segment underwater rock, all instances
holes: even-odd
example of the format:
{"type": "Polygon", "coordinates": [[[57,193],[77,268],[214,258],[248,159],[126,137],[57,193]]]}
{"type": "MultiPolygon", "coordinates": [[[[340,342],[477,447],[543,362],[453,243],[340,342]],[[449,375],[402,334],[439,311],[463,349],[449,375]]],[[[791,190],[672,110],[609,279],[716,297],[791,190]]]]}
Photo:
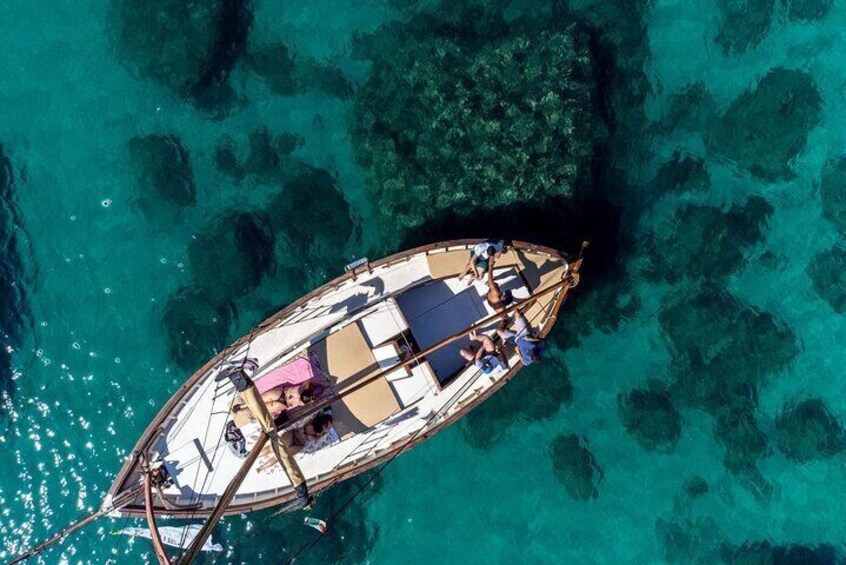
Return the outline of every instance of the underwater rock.
{"type": "MultiPolygon", "coordinates": [[[[13,381],[14,366],[12,356],[24,343],[24,334],[32,332],[32,322],[28,294],[32,284],[32,270],[29,262],[31,252],[15,194],[15,181],[12,161],[5,155],[2,143],[0,143],[0,304],[4,305],[0,311],[0,392],[12,393],[14,388],[13,381]]],[[[7,414],[5,410],[1,410],[4,419],[7,414]]]]}
{"type": "Polygon", "coordinates": [[[846,247],[839,245],[816,254],[808,265],[806,271],[811,279],[815,292],[839,314],[846,313],[846,247]]]}
{"type": "Polygon", "coordinates": [[[715,42],[722,47],[726,54],[742,53],[761,42],[767,33],[773,18],[774,0],[718,0],[717,4],[722,14],[721,20],[715,42]]]}
{"type": "Polygon", "coordinates": [[[824,166],[820,188],[823,212],[823,216],[835,226],[842,234],[846,234],[846,155],[837,158],[828,160],[824,166]]]}
{"type": "Polygon", "coordinates": [[[761,542],[746,542],[740,547],[725,545],[721,550],[722,560],[731,565],[835,565],[843,562],[835,547],[830,544],[821,544],[813,546],[797,545],[775,545],[768,541],[761,542]]]}
{"type": "Polygon", "coordinates": [[[716,419],[714,435],[726,448],[725,465],[731,472],[755,474],[754,466],[756,459],[767,454],[768,444],[754,417],[758,390],[767,377],[785,368],[799,352],[799,346],[793,332],[774,316],[744,303],[726,290],[713,284],[703,284],[693,291],[668,295],[664,300],[659,317],[663,336],[671,352],[671,395],[676,403],[705,410],[716,419]]]}
{"type": "Polygon", "coordinates": [[[681,563],[686,564],[701,563],[719,563],[719,557],[721,538],[719,527],[715,519],[709,516],[693,518],[684,518],[673,520],[667,520],[659,518],[656,522],[656,535],[662,542],[664,557],[667,563],[681,563]]]}
{"type": "Polygon", "coordinates": [[[298,169],[298,174],[286,182],[282,191],[272,199],[267,208],[273,228],[285,236],[291,245],[296,245],[298,250],[296,254],[300,261],[328,264],[334,262],[340,267],[343,263],[343,251],[353,231],[354,225],[349,204],[339,189],[336,178],[324,169],[304,165],[298,169]]]}
{"type": "Polygon", "coordinates": [[[833,0],[789,0],[782,5],[786,12],[787,18],[793,21],[815,21],[824,17],[830,10],[833,4],[833,0]]]}
{"type": "Polygon", "coordinates": [[[535,421],[553,419],[562,406],[569,406],[572,402],[573,389],[568,369],[548,352],[542,364],[526,368],[483,403],[461,419],[460,425],[464,439],[471,446],[478,449],[488,449],[496,445],[506,431],[513,425],[522,421],[535,421]]]}
{"type": "Polygon", "coordinates": [[[136,178],[136,184],[140,194],[137,198],[138,206],[147,217],[154,221],[163,218],[172,221],[177,219],[181,208],[194,205],[196,201],[196,194],[189,154],[177,136],[171,134],[165,135],[154,134],[133,138],[128,142],[130,165],[136,178]]]}
{"type": "Polygon", "coordinates": [[[672,451],[681,435],[681,419],[680,415],[673,405],[671,397],[668,393],[648,390],[634,390],[627,395],[618,395],[618,407],[620,416],[627,430],[643,448],[649,450],[672,451]]]}
{"type": "Polygon", "coordinates": [[[589,108],[593,79],[588,47],[570,31],[537,31],[521,33],[518,22],[507,24],[499,12],[465,8],[413,15],[409,21],[390,23],[370,35],[356,38],[353,56],[374,61],[371,76],[356,95],[352,136],[356,159],[365,170],[383,232],[391,238],[442,212],[469,213],[475,208],[502,208],[520,201],[573,195],[578,176],[589,172],[585,165],[600,127],[589,108]]]}
{"type": "Polygon", "coordinates": [[[583,501],[598,498],[599,494],[599,487],[605,474],[598,465],[593,455],[589,450],[587,440],[574,434],[556,436],[550,446],[550,457],[552,458],[553,470],[559,482],[563,484],[567,493],[575,500],[583,501]]]}
{"type": "Polygon", "coordinates": [[[205,291],[197,287],[182,287],[171,296],[164,308],[163,323],[168,340],[169,356],[180,369],[187,371],[196,370],[226,344],[230,326],[236,316],[236,309],[232,302],[215,303],[205,291]]]}
{"type": "Polygon", "coordinates": [[[270,90],[282,96],[288,96],[309,91],[316,91],[342,99],[350,99],[354,93],[351,83],[337,66],[319,61],[311,57],[295,55],[285,44],[278,43],[255,49],[246,58],[247,63],[254,72],[263,79],[270,90]]]}
{"type": "Polygon", "coordinates": [[[772,69],[754,88],[749,89],[732,102],[727,111],[715,121],[704,139],[708,147],[735,162],[755,176],[767,181],[790,179],[795,176],[790,166],[791,161],[805,149],[809,132],[820,123],[822,111],[822,101],[820,93],[811,76],[806,72],[781,68],[772,69]]]}
{"type": "Polygon", "coordinates": [[[193,237],[188,247],[188,257],[195,283],[202,288],[209,298],[216,304],[235,299],[247,293],[261,282],[262,277],[273,270],[275,266],[274,250],[275,238],[269,219],[265,214],[254,212],[235,212],[220,216],[212,221],[204,231],[193,237]]]}
{"type": "Polygon", "coordinates": [[[764,240],[765,236],[764,230],[773,211],[772,206],[762,197],[752,196],[742,204],[736,204],[726,213],[715,207],[690,204],[678,209],[672,219],[655,234],[653,261],[655,275],[673,283],[684,277],[698,278],[702,277],[715,279],[727,276],[735,272],[745,264],[747,251],[764,240]]]}
{"type": "Polygon", "coordinates": [[[690,498],[697,498],[708,494],[709,490],[708,483],[702,477],[695,475],[684,482],[683,488],[690,498]]]}
{"type": "Polygon", "coordinates": [[[668,134],[676,130],[699,131],[710,121],[716,110],[716,103],[701,80],[687,85],[678,91],[670,95],[667,101],[665,113],[654,126],[659,133],[668,134]]]}
{"type": "Polygon", "coordinates": [[[704,159],[686,154],[677,150],[671,159],[660,167],[653,181],[652,185],[662,192],[670,192],[674,193],[685,192],[705,192],[710,189],[711,183],[710,175],[706,169],[704,159]]]}
{"type": "Polygon", "coordinates": [[[821,399],[816,398],[797,402],[788,403],[776,418],[777,443],[781,451],[790,459],[801,463],[834,456],[844,449],[844,435],[843,428],[821,399]]]}
{"type": "Polygon", "coordinates": [[[245,158],[241,159],[236,151],[233,139],[227,136],[222,139],[215,152],[214,161],[219,171],[233,178],[239,182],[249,175],[260,183],[274,184],[283,182],[307,167],[300,162],[288,157],[306,142],[302,136],[290,132],[274,135],[265,126],[252,131],[249,136],[249,149],[245,158]]]}
{"type": "Polygon", "coordinates": [[[221,117],[237,97],[228,82],[229,75],[244,51],[252,20],[251,6],[248,0],[150,0],[142,2],[131,0],[112,0],[109,19],[114,36],[114,48],[119,60],[135,71],[140,76],[163,85],[180,97],[191,100],[199,107],[210,111],[221,117]]]}

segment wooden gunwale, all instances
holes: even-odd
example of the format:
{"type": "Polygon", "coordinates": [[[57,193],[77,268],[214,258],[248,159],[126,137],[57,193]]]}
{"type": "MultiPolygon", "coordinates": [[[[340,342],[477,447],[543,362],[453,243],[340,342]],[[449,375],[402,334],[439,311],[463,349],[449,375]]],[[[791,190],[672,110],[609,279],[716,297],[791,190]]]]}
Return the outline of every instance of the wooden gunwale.
{"type": "MultiPolygon", "coordinates": [[[[464,247],[478,243],[482,239],[459,239],[429,244],[388,256],[361,268],[349,271],[298,299],[264,321],[213,357],[192,375],[171,397],[148,426],[136,444],[130,457],[125,461],[108,492],[111,497],[118,496],[139,463],[139,454],[143,453],[160,432],[162,427],[175,407],[192,392],[209,370],[226,358],[230,352],[272,328],[276,323],[316,297],[335,289],[364,270],[371,270],[408,260],[413,256],[442,249],[446,251],[453,247],[464,247]]],[[[468,410],[476,406],[511,379],[523,366],[518,362],[505,376],[465,407],[403,447],[401,451],[407,451],[453,423],[468,410]]],[[[311,492],[316,492],[335,482],[346,479],[369,469],[395,454],[399,449],[388,448],[386,452],[339,475],[332,475],[310,486],[311,492]]],[[[293,491],[253,505],[232,505],[225,514],[247,512],[279,505],[292,500],[295,496],[293,491]]],[[[512,246],[516,250],[532,253],[542,253],[558,259],[566,259],[565,255],[555,249],[520,241],[513,241],[512,246]]],[[[543,338],[552,327],[545,320],[554,319],[569,290],[565,286],[555,300],[554,308],[544,321],[544,326],[540,333],[543,338]]],[[[183,516],[202,517],[211,513],[211,509],[175,509],[166,511],[168,516],[177,517],[183,516]]],[[[126,516],[144,516],[145,508],[129,504],[116,510],[126,516]]]]}

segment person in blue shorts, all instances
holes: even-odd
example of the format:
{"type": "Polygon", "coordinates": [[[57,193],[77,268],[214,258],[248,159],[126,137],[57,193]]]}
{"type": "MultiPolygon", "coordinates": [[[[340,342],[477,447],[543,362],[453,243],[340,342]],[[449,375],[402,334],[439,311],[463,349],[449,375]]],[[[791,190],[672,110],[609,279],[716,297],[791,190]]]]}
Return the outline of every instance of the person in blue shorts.
{"type": "Polygon", "coordinates": [[[472,247],[470,251],[470,256],[467,263],[462,271],[458,276],[459,280],[464,279],[472,270],[473,276],[468,282],[469,284],[476,280],[481,280],[485,272],[492,268],[495,262],[508,248],[508,243],[504,240],[486,240],[472,247]]]}
{"type": "Polygon", "coordinates": [[[542,353],[545,348],[545,340],[533,336],[531,328],[524,314],[517,308],[515,314],[513,326],[513,330],[507,329],[507,319],[497,328],[497,334],[505,341],[512,340],[517,348],[524,366],[540,361],[542,353]]]}

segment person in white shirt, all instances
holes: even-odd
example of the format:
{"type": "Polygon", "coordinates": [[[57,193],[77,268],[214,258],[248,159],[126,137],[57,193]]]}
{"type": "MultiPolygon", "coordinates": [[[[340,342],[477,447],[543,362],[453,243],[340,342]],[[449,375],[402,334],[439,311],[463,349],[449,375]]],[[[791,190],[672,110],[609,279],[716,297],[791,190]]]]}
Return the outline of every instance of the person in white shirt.
{"type": "Polygon", "coordinates": [[[507,250],[508,246],[505,240],[487,240],[475,245],[471,250],[469,260],[462,271],[458,276],[459,281],[463,279],[472,271],[473,277],[469,280],[467,284],[471,284],[474,280],[481,280],[485,272],[492,268],[496,260],[507,250]]]}

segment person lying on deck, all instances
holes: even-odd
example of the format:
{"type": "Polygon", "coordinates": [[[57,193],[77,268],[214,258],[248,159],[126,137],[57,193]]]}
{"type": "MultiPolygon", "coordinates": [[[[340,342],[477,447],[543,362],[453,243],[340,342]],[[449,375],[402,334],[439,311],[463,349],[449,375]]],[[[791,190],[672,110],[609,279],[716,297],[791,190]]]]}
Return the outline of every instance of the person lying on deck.
{"type": "MultiPolygon", "coordinates": [[[[271,389],[261,395],[271,415],[275,419],[284,412],[307,404],[317,397],[321,396],[324,390],[324,386],[310,381],[294,386],[282,386],[271,389]]],[[[230,416],[236,427],[240,428],[255,419],[246,405],[241,404],[233,406],[230,416]]]]}
{"type": "Polygon", "coordinates": [[[493,265],[489,264],[487,271],[487,278],[488,292],[486,298],[489,304],[495,311],[500,312],[504,310],[507,306],[513,302],[513,297],[511,291],[509,290],[502,292],[498,284],[495,282],[493,272],[493,265]]]}
{"type": "Polygon", "coordinates": [[[479,342],[479,346],[472,344],[467,348],[463,348],[459,350],[460,355],[467,361],[471,362],[485,374],[490,373],[497,368],[507,369],[507,364],[503,362],[500,358],[493,340],[488,336],[484,334],[478,334],[474,331],[467,335],[472,342],[479,342]]]}
{"type": "MultiPolygon", "coordinates": [[[[305,447],[308,442],[316,442],[328,434],[334,423],[332,415],[326,412],[321,412],[303,427],[285,431],[281,436],[281,440],[289,452],[293,455],[297,454],[305,447]]],[[[278,463],[274,456],[270,458],[258,467],[258,471],[262,471],[269,468],[278,463]]],[[[271,445],[266,445],[259,456],[264,457],[272,453],[271,445]]]]}
{"type": "Polygon", "coordinates": [[[495,332],[505,341],[512,340],[517,347],[521,360],[525,366],[541,360],[541,355],[545,347],[545,340],[534,337],[528,321],[523,313],[517,308],[515,310],[513,330],[507,329],[509,319],[503,320],[495,332]]]}
{"type": "Polygon", "coordinates": [[[463,279],[470,273],[473,272],[473,278],[470,279],[467,284],[471,284],[475,280],[481,280],[484,272],[494,265],[495,261],[508,249],[508,243],[504,240],[495,241],[493,240],[486,240],[474,246],[470,252],[470,258],[462,271],[458,276],[459,281],[463,279]]]}

